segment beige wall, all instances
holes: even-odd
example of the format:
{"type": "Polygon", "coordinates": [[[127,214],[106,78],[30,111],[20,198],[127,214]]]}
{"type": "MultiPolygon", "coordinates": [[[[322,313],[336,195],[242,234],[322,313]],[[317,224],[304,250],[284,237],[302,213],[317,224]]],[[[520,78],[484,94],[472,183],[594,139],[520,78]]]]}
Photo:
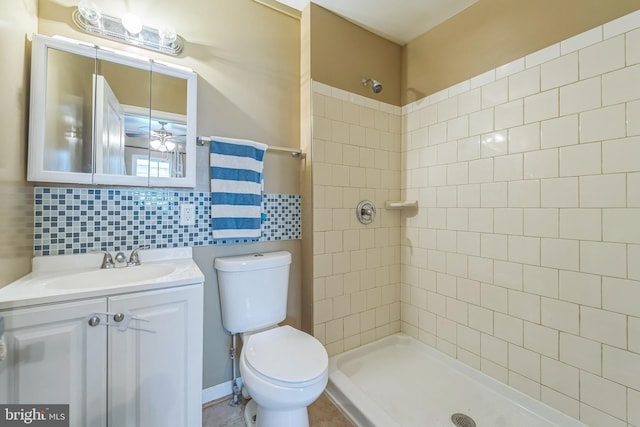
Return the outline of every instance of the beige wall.
{"type": "Polygon", "coordinates": [[[313,80],[363,96],[394,105],[400,105],[400,76],[402,56],[402,49],[399,45],[372,33],[348,21],[325,9],[312,3],[311,8],[311,76],[313,80]],[[380,81],[384,88],[380,94],[374,94],[369,87],[364,87],[361,82],[363,78],[371,78],[380,81]]]}
{"type": "MultiPolygon", "coordinates": [[[[95,0],[105,14],[117,16],[129,11],[143,17],[145,25],[158,26],[170,23],[185,40],[185,49],[179,57],[175,58],[129,47],[77,31],[71,21],[71,13],[77,4],[76,0],[40,0],[38,32],[47,35],[57,34],[135,53],[192,68],[198,75],[198,135],[217,135],[255,139],[271,145],[298,147],[300,138],[300,22],[298,17],[250,0],[201,0],[189,2],[190,6],[171,0],[132,0],[95,0]]],[[[206,277],[205,287],[204,388],[230,381],[231,369],[228,357],[229,338],[221,324],[217,286],[213,264],[214,257],[261,251],[288,250],[293,253],[288,314],[288,322],[296,326],[301,325],[300,241],[262,243],[253,245],[194,247],[194,258],[206,277]]],[[[265,162],[265,191],[269,193],[299,194],[299,161],[286,154],[268,152],[265,162]]],[[[208,147],[197,147],[197,191],[208,191],[208,147]]]]}
{"type": "Polygon", "coordinates": [[[462,12],[410,42],[403,48],[402,71],[402,106],[457,83],[511,61],[640,8],[638,0],[481,0],[462,12]]]}
{"type": "Polygon", "coordinates": [[[33,228],[33,191],[31,186],[25,182],[26,174],[26,151],[29,84],[30,36],[37,31],[37,0],[25,0],[8,7],[0,8],[0,35],[2,39],[2,47],[0,51],[0,80],[3,94],[0,98],[0,127],[3,133],[2,147],[4,152],[0,158],[0,241],[0,287],[31,271],[31,263],[33,228]]]}

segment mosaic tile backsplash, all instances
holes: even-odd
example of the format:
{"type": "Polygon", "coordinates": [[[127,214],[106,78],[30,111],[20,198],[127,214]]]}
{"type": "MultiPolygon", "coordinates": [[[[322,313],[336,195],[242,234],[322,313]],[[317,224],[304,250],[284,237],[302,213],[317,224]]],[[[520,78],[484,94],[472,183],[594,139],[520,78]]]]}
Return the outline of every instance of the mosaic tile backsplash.
{"type": "Polygon", "coordinates": [[[300,195],[264,194],[262,236],[255,240],[245,240],[215,239],[211,238],[210,193],[187,191],[132,189],[113,189],[36,187],[34,197],[34,256],[58,255],[83,253],[95,250],[128,251],[144,244],[156,248],[248,243],[258,241],[292,240],[301,238],[301,199],[300,195]],[[179,204],[194,204],[196,217],[195,226],[179,226],[179,204]]]}

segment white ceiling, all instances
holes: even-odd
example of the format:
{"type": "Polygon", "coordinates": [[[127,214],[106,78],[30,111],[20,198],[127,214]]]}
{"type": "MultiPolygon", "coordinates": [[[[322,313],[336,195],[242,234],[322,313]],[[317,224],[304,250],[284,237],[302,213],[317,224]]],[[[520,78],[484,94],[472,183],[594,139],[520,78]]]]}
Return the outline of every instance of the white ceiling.
{"type": "MultiPolygon", "coordinates": [[[[412,40],[421,34],[470,6],[478,0],[312,0],[317,4],[377,34],[402,45],[412,40]]],[[[311,2],[307,0],[276,0],[282,3],[299,10],[303,9],[311,2]]]]}

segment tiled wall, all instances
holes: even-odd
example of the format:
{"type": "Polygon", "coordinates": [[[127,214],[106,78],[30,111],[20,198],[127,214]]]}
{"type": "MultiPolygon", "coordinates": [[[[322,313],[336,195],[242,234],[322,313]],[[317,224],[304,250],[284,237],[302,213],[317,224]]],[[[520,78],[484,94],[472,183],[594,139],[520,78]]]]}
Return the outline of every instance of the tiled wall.
{"type": "MultiPolygon", "coordinates": [[[[247,243],[253,240],[215,240],[211,238],[210,192],[152,190],[142,189],[109,189],[44,187],[35,189],[34,230],[34,244],[33,251],[35,256],[83,253],[91,250],[104,249],[111,251],[130,250],[142,245],[150,245],[155,248],[247,243]],[[194,226],[179,226],[179,204],[191,204],[195,206],[196,221],[194,226]]],[[[300,207],[300,195],[265,194],[263,201],[263,210],[265,214],[260,241],[301,239],[300,207]]]]}
{"type": "Polygon", "coordinates": [[[591,425],[608,427],[640,425],[640,28],[640,11],[485,73],[406,107],[402,154],[404,195],[421,203],[417,216],[405,218],[402,241],[402,330],[486,373],[591,425]]]}
{"type": "Polygon", "coordinates": [[[330,354],[338,353],[400,330],[399,284],[400,280],[400,212],[384,210],[385,200],[397,200],[400,195],[400,167],[401,109],[349,93],[315,82],[313,86],[313,138],[312,143],[313,175],[313,213],[314,335],[324,344],[330,354]],[[366,226],[358,222],[355,212],[357,204],[364,199],[373,201],[378,209],[374,223],[366,226]]]}

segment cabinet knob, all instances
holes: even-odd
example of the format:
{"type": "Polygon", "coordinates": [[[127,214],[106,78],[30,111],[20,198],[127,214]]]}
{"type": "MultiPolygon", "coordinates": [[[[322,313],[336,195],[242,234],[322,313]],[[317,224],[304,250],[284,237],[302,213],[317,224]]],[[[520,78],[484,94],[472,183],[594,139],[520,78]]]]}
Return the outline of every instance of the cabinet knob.
{"type": "Polygon", "coordinates": [[[113,315],[113,320],[116,322],[120,322],[124,320],[125,316],[123,313],[117,313],[113,315]]]}
{"type": "Polygon", "coordinates": [[[88,319],[88,322],[89,326],[94,327],[98,325],[99,325],[101,320],[99,316],[95,316],[95,315],[88,319]]]}

